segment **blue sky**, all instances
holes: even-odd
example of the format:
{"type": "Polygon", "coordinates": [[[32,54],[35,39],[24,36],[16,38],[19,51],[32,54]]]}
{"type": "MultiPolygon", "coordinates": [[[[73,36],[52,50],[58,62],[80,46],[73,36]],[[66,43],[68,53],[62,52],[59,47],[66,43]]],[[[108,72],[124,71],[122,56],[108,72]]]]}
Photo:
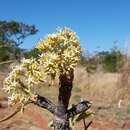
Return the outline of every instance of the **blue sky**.
{"type": "Polygon", "coordinates": [[[124,48],[125,43],[129,41],[130,33],[130,0],[0,0],[0,20],[14,20],[22,22],[29,24],[34,24],[39,30],[39,32],[34,36],[28,37],[25,41],[22,47],[29,49],[35,46],[36,42],[41,38],[47,34],[55,31],[55,30],[58,26],[61,27],[65,27],[63,26],[69,27],[76,31],[80,39],[82,47],[86,48],[87,49],[92,52],[92,51],[96,50],[98,46],[100,46],[100,50],[107,50],[113,47],[113,42],[118,40],[118,45],[120,48],[124,48]]]}

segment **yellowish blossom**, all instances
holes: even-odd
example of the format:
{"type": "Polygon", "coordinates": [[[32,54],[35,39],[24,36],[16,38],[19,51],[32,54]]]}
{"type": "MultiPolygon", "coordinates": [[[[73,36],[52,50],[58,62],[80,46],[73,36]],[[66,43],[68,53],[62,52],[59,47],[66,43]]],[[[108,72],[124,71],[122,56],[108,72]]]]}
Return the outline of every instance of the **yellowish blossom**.
{"type": "Polygon", "coordinates": [[[9,103],[12,104],[19,103],[22,105],[26,103],[33,94],[32,89],[35,85],[36,84],[42,81],[46,81],[50,76],[53,81],[56,75],[58,76],[65,73],[67,74],[76,67],[78,60],[79,62],[81,50],[78,37],[77,37],[76,33],[71,30],[67,28],[63,28],[52,34],[47,35],[45,38],[39,41],[36,47],[41,53],[37,59],[36,58],[26,59],[21,60],[21,63],[12,68],[14,69],[10,72],[8,76],[4,81],[4,90],[9,93],[10,97],[9,98],[9,103]]]}

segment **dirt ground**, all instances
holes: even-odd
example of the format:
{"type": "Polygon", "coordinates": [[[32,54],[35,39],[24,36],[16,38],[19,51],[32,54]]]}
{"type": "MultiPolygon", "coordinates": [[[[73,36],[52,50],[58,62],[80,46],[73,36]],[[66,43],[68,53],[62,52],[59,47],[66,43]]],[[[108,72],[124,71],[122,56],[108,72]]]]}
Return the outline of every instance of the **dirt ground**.
{"type": "MultiPolygon", "coordinates": [[[[0,130],[51,130],[48,126],[49,118],[44,114],[43,114],[42,110],[38,108],[39,107],[32,105],[30,105],[25,109],[24,114],[19,113],[12,118],[2,123],[0,123],[0,130]]],[[[93,122],[89,128],[87,129],[90,130],[130,130],[130,120],[118,120],[110,119],[106,120],[105,118],[95,118],[93,121],[93,122]]],[[[2,108],[1,106],[0,111],[0,119],[4,118],[6,116],[14,111],[14,109],[8,108],[2,108]]],[[[84,126],[82,121],[75,126],[74,130],[84,130],[84,126]]],[[[86,124],[88,123],[86,120],[86,124]]]]}

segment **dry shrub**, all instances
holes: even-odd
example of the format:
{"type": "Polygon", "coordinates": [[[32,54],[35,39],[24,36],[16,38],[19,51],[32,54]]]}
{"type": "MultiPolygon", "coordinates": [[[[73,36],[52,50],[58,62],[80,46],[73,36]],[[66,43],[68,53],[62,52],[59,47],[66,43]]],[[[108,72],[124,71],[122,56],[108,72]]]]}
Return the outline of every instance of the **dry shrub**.
{"type": "Polygon", "coordinates": [[[90,100],[94,101],[105,102],[109,103],[114,101],[118,98],[117,94],[118,88],[117,83],[118,75],[120,74],[114,73],[105,73],[101,72],[97,71],[99,72],[93,74],[89,74],[86,72],[84,67],[79,66],[76,68],[75,75],[74,86],[79,88],[81,89],[82,97],[84,98],[88,98],[90,100]]]}
{"type": "Polygon", "coordinates": [[[119,88],[120,87],[123,88],[121,87],[125,88],[129,88],[130,90],[130,61],[127,59],[125,59],[124,64],[120,71],[120,75],[118,81],[119,88]]]}

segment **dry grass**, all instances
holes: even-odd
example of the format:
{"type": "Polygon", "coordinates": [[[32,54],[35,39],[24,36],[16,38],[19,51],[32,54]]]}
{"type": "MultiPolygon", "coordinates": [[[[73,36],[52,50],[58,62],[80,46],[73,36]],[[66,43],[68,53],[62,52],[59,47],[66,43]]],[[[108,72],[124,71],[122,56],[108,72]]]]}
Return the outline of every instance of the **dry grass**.
{"type": "Polygon", "coordinates": [[[119,77],[121,77],[121,74],[117,73],[106,73],[100,72],[90,75],[88,75],[83,67],[80,66],[76,68],[75,72],[75,76],[72,100],[70,101],[75,103],[80,100],[78,99],[81,98],[92,101],[93,103],[92,109],[96,112],[99,108],[101,110],[98,112],[98,116],[100,117],[117,118],[123,119],[128,118],[130,118],[130,114],[127,113],[127,108],[130,103],[130,90],[124,86],[120,87],[119,83],[119,77]],[[119,108],[119,102],[121,99],[121,108],[119,108]]]}
{"type": "Polygon", "coordinates": [[[79,67],[77,67],[75,73],[74,87],[77,87],[81,89],[82,96],[85,98],[87,97],[88,98],[91,100],[101,101],[103,100],[104,102],[104,100],[108,102],[112,102],[111,101],[114,97],[117,98],[115,95],[117,91],[118,87],[117,84],[118,74],[106,73],[99,72],[91,75],[88,75],[85,70],[85,68],[79,67]],[[112,96],[113,98],[111,98],[112,96]]]}

